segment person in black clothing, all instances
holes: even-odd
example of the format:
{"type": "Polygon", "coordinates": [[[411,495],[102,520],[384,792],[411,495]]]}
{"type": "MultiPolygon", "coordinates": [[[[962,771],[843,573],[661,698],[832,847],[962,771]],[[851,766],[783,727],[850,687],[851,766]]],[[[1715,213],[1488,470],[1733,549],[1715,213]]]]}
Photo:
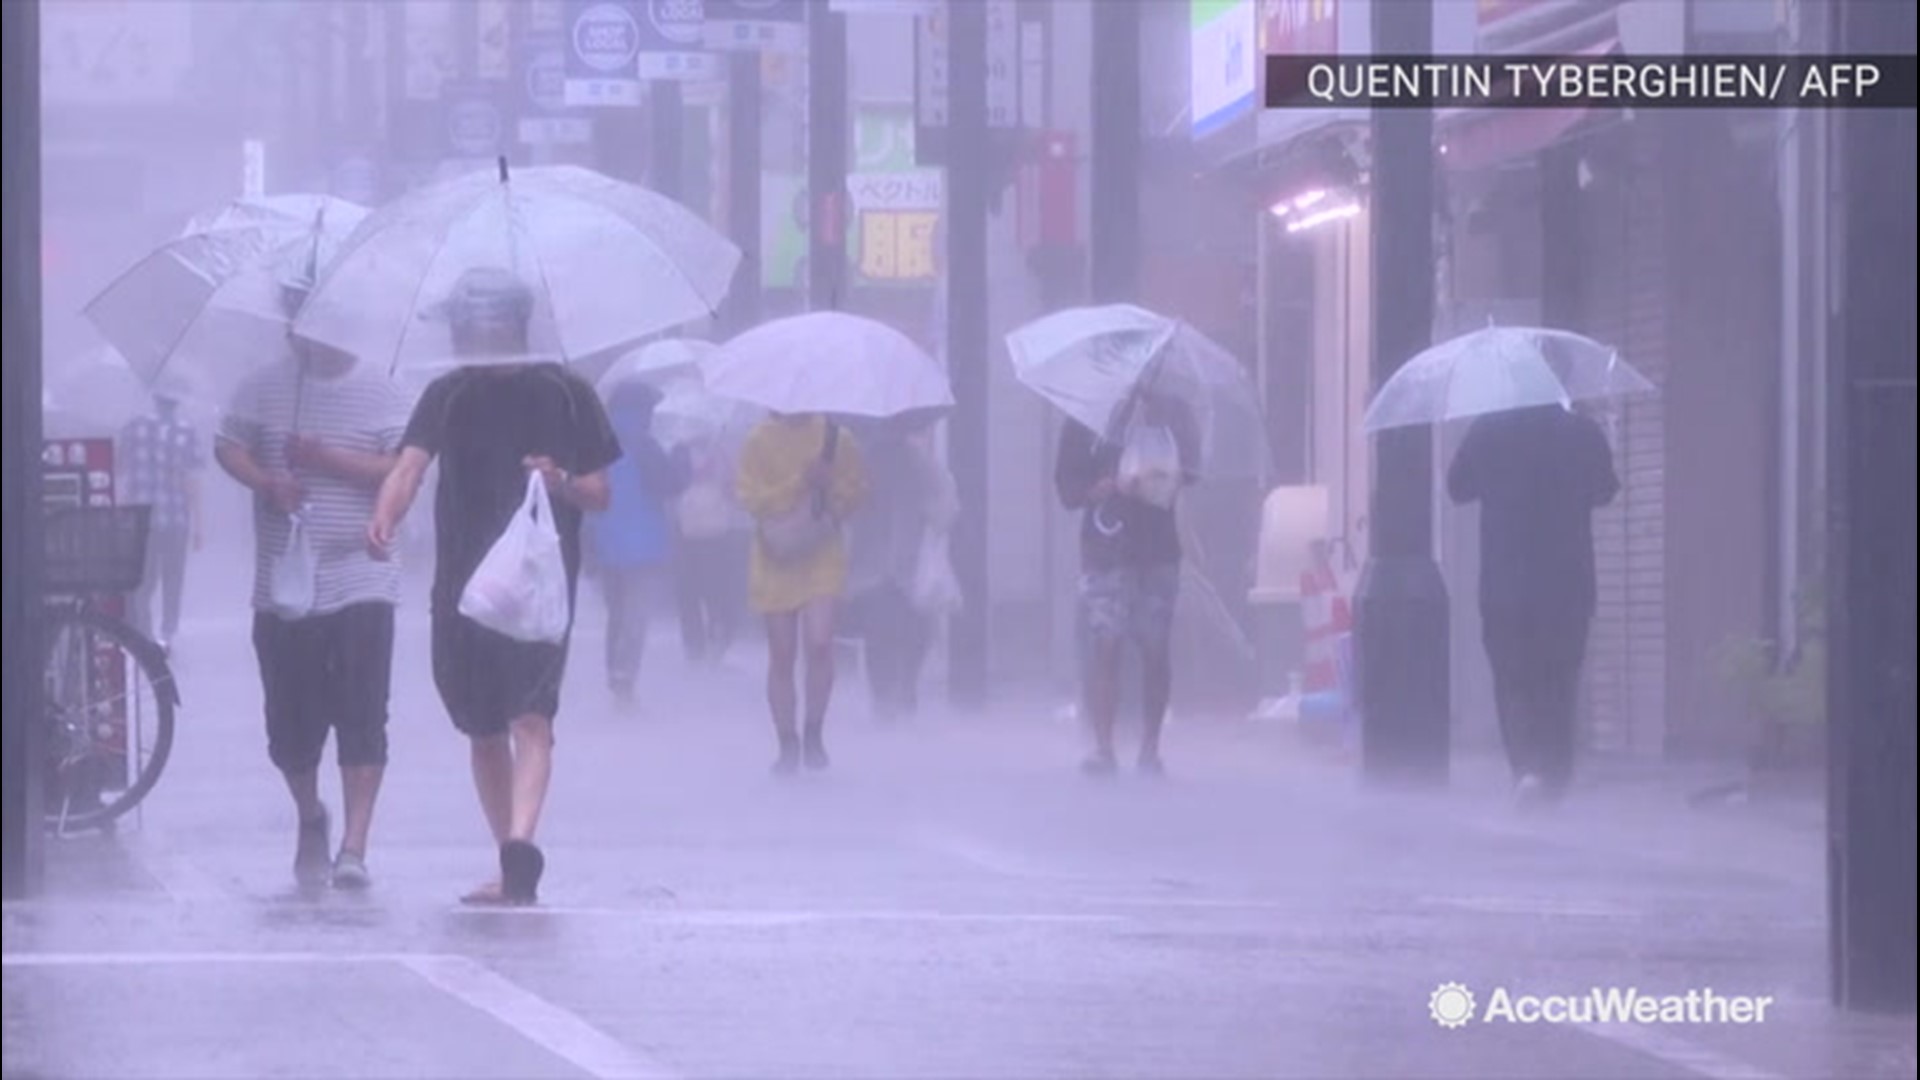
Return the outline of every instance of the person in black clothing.
{"type": "MultiPolygon", "coordinates": [[[[1095,751],[1082,767],[1090,775],[1111,775],[1117,767],[1114,739],[1123,647],[1130,642],[1137,648],[1142,670],[1143,734],[1136,765],[1144,774],[1161,774],[1160,737],[1171,694],[1171,634],[1180,578],[1182,552],[1174,510],[1146,500],[1122,488],[1119,470],[1124,447],[1071,420],[1060,438],[1055,468],[1055,489],[1065,508],[1082,511],[1079,616],[1090,650],[1082,675],[1086,682],[1084,697],[1096,742],[1095,751]]],[[[1172,399],[1148,394],[1139,401],[1141,425],[1168,428],[1178,448],[1182,483],[1198,473],[1198,440],[1191,413],[1172,399]]]]}
{"type": "Polygon", "coordinates": [[[622,453],[594,388],[559,364],[529,359],[527,334],[533,295],[521,281],[502,270],[475,270],[461,277],[447,306],[455,353],[476,363],[438,378],[426,389],[408,425],[397,464],[382,488],[368,532],[369,548],[385,558],[431,463],[441,464],[435,505],[436,571],[431,593],[433,679],[455,727],[470,738],[473,773],[482,808],[500,847],[500,879],[466,896],[470,903],[532,903],[544,868],[544,856],[532,842],[551,777],[553,729],[568,647],[515,641],[477,624],[457,610],[468,580],[523,502],[528,472],[541,474],[551,493],[571,595],[578,581],[583,511],[604,510],[610,498],[606,471],[622,453]]]}
{"type": "Polygon", "coordinates": [[[1593,418],[1557,404],[1485,416],[1473,422],[1450,466],[1447,488],[1454,503],[1480,503],[1481,563],[1479,593],[1484,645],[1490,662],[1503,740],[1521,801],[1552,800],[1564,795],[1573,771],[1578,685],[1596,595],[1591,511],[1612,501],[1619,487],[1605,433],[1593,418]]]}

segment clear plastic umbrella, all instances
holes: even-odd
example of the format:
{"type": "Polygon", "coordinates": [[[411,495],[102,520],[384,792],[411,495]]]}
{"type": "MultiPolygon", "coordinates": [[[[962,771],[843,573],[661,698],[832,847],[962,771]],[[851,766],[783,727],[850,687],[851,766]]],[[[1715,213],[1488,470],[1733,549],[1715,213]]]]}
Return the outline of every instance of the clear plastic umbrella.
{"type": "Polygon", "coordinates": [[[575,166],[536,167],[510,173],[504,164],[416,190],[367,217],[323,275],[295,323],[297,335],[391,367],[450,366],[456,361],[441,303],[468,270],[500,269],[524,282],[534,295],[529,351],[573,360],[621,349],[662,330],[711,314],[725,296],[741,252],[688,209],[657,193],[575,166]]]}
{"type": "Polygon", "coordinates": [[[714,442],[736,448],[766,413],[763,409],[718,395],[709,390],[697,371],[673,376],[663,383],[664,396],[654,413],[653,434],[664,445],[670,447],[691,443],[714,442]]]}
{"type": "Polygon", "coordinates": [[[263,356],[277,356],[289,323],[280,288],[287,278],[312,275],[368,213],[363,207],[322,195],[282,195],[239,200],[194,219],[181,234],[137,262],[86,305],[84,315],[141,379],[151,386],[165,374],[180,379],[195,399],[221,400],[240,376],[263,356]]]}
{"type": "Polygon", "coordinates": [[[597,389],[603,399],[609,397],[613,389],[626,381],[638,379],[658,384],[690,374],[696,375],[700,360],[717,350],[718,346],[708,341],[686,338],[671,338],[650,343],[620,358],[599,379],[597,389]]]}
{"type": "Polygon", "coordinates": [[[1653,384],[1622,360],[1613,348],[1569,332],[1541,328],[1493,326],[1433,346],[1407,362],[1381,388],[1366,412],[1364,426],[1368,432],[1454,420],[1543,405],[1655,392],[1653,384]]]}
{"type": "Polygon", "coordinates": [[[1016,377],[1069,417],[1112,441],[1121,441],[1138,413],[1132,406],[1146,389],[1182,402],[1194,420],[1201,439],[1202,471],[1209,475],[1260,475],[1268,461],[1264,423],[1253,386],[1234,355],[1184,323],[1129,304],[1063,310],[1030,323],[1008,335],[1007,342],[1016,377]]]}
{"type": "Polygon", "coordinates": [[[700,363],[706,387],[717,394],[779,413],[831,413],[878,418],[952,407],[953,399],[947,376],[934,359],[899,330],[873,320],[838,312],[822,311],[775,320],[736,337],[700,363]]]}

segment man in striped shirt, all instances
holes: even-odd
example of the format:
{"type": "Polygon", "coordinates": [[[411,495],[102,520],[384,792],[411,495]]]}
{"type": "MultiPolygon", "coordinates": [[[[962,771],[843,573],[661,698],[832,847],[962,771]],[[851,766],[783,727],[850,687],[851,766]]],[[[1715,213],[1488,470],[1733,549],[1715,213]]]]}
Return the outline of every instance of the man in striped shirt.
{"type": "Polygon", "coordinates": [[[263,684],[269,757],[286,779],[300,817],[294,873],[306,885],[330,880],[336,888],[359,889],[370,884],[365,858],[372,815],[387,759],[388,703],[399,575],[397,565],[369,557],[362,537],[378,488],[393,465],[407,418],[407,402],[392,381],[357,369],[353,357],[298,343],[290,355],[260,370],[240,389],[222,429],[215,456],[226,472],[253,492],[256,547],[253,638],[263,684]],[[314,573],[311,608],[296,617],[274,602],[275,567],[288,550],[297,513],[310,550],[314,573]],[[329,730],[335,733],[345,813],[342,843],[332,861],[329,813],[318,792],[318,769],[329,730]]]}

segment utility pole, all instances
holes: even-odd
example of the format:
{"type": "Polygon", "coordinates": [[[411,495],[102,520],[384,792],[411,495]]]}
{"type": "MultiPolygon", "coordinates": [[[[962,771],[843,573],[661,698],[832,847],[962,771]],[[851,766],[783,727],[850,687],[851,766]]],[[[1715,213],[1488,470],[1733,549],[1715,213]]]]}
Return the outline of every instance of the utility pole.
{"type": "Polygon", "coordinates": [[[41,469],[41,339],[40,32],[38,2],[1,3],[0,109],[4,116],[3,146],[8,166],[0,172],[4,206],[4,362],[0,364],[0,379],[4,379],[4,529],[0,529],[4,563],[4,629],[0,631],[0,651],[6,665],[0,729],[4,731],[4,781],[0,786],[4,809],[4,895],[9,901],[39,892],[43,868],[42,765],[45,730],[43,701],[41,583],[42,536],[41,469]]]}
{"type": "MultiPolygon", "coordinates": [[[[1372,494],[1369,557],[1358,589],[1355,646],[1363,736],[1362,774],[1371,781],[1443,786],[1448,779],[1450,747],[1450,662],[1447,594],[1433,555],[1433,457],[1431,428],[1425,426],[1387,431],[1376,437],[1376,478],[1372,494]]],[[[1372,111],[1372,184],[1373,372],[1376,389],[1431,342],[1434,302],[1434,162],[1431,109],[1385,109],[1372,111]]],[[[1377,3],[1372,8],[1373,48],[1382,55],[1422,55],[1431,51],[1433,13],[1429,4],[1377,3]]]]}
{"type": "Polygon", "coordinates": [[[951,622],[949,672],[951,701],[962,708],[978,708],[986,704],[989,660],[988,518],[989,514],[988,393],[988,264],[986,240],[991,162],[987,109],[987,5],[977,0],[962,0],[948,4],[950,101],[947,153],[947,363],[956,404],[948,431],[950,465],[955,478],[962,512],[955,526],[953,556],[966,604],[951,622]]]}
{"type": "Polygon", "coordinates": [[[736,52],[728,54],[728,166],[727,219],[732,240],[744,254],[723,305],[722,327],[728,335],[741,333],[760,322],[762,267],[760,256],[762,223],[762,72],[759,52],[736,52]]]}
{"type": "Polygon", "coordinates": [[[846,259],[844,210],[848,153],[847,60],[847,17],[822,2],[808,7],[809,50],[808,55],[808,292],[812,310],[839,309],[845,301],[846,259]]]}
{"type": "Polygon", "coordinates": [[[1093,100],[1090,155],[1090,290],[1095,304],[1131,302],[1137,299],[1140,246],[1140,187],[1139,176],[1141,133],[1140,58],[1140,3],[1123,2],[1092,4],[1092,78],[1093,100]]]}
{"type": "MultiPolygon", "coordinates": [[[[1833,992],[1836,1003],[1849,1008],[1912,1011],[1916,996],[1916,863],[1915,604],[1916,316],[1907,290],[1916,275],[1915,112],[1889,109],[1836,112],[1837,223],[1840,311],[1834,323],[1830,387],[1828,534],[1829,888],[1833,992]]],[[[1870,52],[1885,42],[1915,39],[1915,8],[1909,4],[1834,4],[1836,52],[1870,52]]]]}

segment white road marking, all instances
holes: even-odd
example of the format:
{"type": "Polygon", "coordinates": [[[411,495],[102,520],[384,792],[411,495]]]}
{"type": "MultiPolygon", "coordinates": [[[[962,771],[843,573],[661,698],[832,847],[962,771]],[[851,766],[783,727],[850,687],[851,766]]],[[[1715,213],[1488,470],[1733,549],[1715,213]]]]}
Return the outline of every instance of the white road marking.
{"type": "Polygon", "coordinates": [[[1648,1025],[1595,1023],[1571,1025],[1586,1033],[1710,1080],[1785,1080],[1784,1076],[1754,1066],[1665,1033],[1648,1025]]]}
{"type": "Polygon", "coordinates": [[[415,958],[413,954],[372,954],[297,952],[154,952],[86,953],[11,952],[0,956],[0,965],[10,968],[52,967],[127,966],[175,964],[362,964],[399,963],[415,958]]]}
{"type": "Polygon", "coordinates": [[[601,917],[616,917],[636,923],[691,926],[758,927],[835,923],[889,922],[1015,924],[1057,923],[1114,923],[1127,921],[1124,916],[1082,913],[977,913],[904,910],[900,911],[822,910],[767,911],[738,910],[670,911],[608,907],[578,906],[480,907],[461,905],[449,909],[450,913],[471,916],[496,916],[535,917],[547,915],[601,917]]]}
{"type": "Polygon", "coordinates": [[[995,875],[1032,880],[1046,880],[1064,882],[1085,880],[1074,875],[1064,874],[1022,855],[959,835],[921,830],[915,838],[919,845],[941,855],[966,863],[995,875]]]}
{"type": "Polygon", "coordinates": [[[1418,904],[1446,907],[1482,913],[1618,919],[1644,917],[1643,913],[1622,906],[1600,902],[1517,896],[1425,896],[1418,899],[1418,904]]]}
{"type": "Polygon", "coordinates": [[[456,956],[418,956],[401,959],[401,963],[434,987],[493,1018],[533,1042],[599,1080],[671,1080],[676,1074],[659,1062],[634,1051],[571,1012],[552,1003],[470,959],[456,956]]]}

